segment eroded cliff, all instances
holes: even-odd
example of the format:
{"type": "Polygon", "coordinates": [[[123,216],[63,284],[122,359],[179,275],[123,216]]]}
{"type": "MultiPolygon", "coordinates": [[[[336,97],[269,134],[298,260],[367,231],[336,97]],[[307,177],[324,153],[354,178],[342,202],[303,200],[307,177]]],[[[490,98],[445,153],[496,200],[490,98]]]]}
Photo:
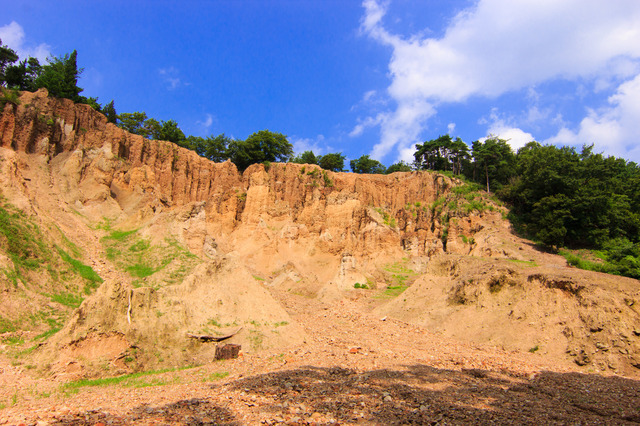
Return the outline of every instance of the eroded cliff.
{"type": "MultiPolygon", "coordinates": [[[[278,291],[330,302],[346,297],[370,297],[379,313],[434,328],[459,339],[493,343],[512,349],[536,352],[605,370],[633,373],[640,364],[639,295],[637,281],[568,269],[562,258],[541,252],[511,233],[505,209],[487,195],[447,176],[428,172],[396,173],[386,176],[327,172],[316,166],[291,164],[252,165],[241,175],[231,162],[216,164],[170,142],[148,140],[107,123],[105,117],[86,106],[47,97],[46,91],[22,94],[19,105],[6,104],[0,118],[1,172],[2,196],[41,229],[49,247],[65,247],[72,259],[91,268],[105,281],[87,286],[83,275],[64,281],[55,268],[24,271],[17,266],[5,243],[4,270],[21,273],[24,279],[1,279],[3,319],[14,330],[27,329],[25,315],[37,315],[46,304],[65,325],[38,351],[59,374],[99,374],[96,366],[105,361],[118,371],[210,358],[212,349],[188,339],[186,332],[221,332],[241,330],[233,339],[251,351],[275,345],[302,345],[307,336],[277,301],[278,291]],[[61,293],[85,300],[79,308],[62,298],[61,293]],[[87,356],[87,347],[104,347],[87,356]]],[[[43,263],[72,264],[54,248],[52,256],[39,255],[43,263]]],[[[34,330],[46,332],[46,322],[35,323],[34,330]]]]}

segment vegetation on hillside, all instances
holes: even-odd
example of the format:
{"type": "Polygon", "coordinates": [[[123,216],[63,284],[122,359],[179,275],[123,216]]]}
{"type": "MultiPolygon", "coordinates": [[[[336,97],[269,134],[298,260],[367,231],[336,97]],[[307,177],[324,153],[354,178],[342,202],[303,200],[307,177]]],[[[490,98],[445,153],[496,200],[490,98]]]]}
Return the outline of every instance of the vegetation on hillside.
{"type": "Polygon", "coordinates": [[[593,153],[593,146],[584,146],[579,153],[574,147],[559,147],[531,142],[514,153],[506,141],[494,137],[472,143],[471,153],[448,135],[417,145],[415,166],[421,169],[452,172],[462,178],[477,182],[493,192],[511,208],[510,219],[519,232],[550,250],[569,249],[562,251],[570,264],[588,269],[640,278],[640,175],[640,166],[620,158],[593,153]]]}
{"type": "Polygon", "coordinates": [[[77,308],[86,296],[92,293],[103,280],[92,268],[81,261],[82,255],[81,250],[66,237],[59,228],[54,227],[47,233],[43,232],[37,224],[21,210],[0,199],[0,251],[7,256],[7,261],[0,269],[0,289],[7,292],[19,294],[26,298],[36,297],[51,301],[38,311],[32,311],[27,303],[18,316],[0,312],[0,333],[24,329],[39,328],[45,332],[37,338],[46,338],[58,331],[70,308],[77,308]],[[57,245],[53,240],[54,235],[58,241],[57,245]]]}

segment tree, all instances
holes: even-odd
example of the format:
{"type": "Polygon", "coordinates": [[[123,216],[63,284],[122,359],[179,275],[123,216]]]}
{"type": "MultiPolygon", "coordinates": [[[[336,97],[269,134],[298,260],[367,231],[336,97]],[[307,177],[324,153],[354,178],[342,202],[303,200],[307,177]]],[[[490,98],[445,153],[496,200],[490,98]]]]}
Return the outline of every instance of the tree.
{"type": "Polygon", "coordinates": [[[162,121],[159,128],[154,128],[151,134],[152,139],[169,141],[177,143],[187,138],[182,131],[178,126],[177,122],[173,120],[166,121],[162,121]]]}
{"type": "Polygon", "coordinates": [[[77,102],[89,105],[90,106],[95,110],[99,112],[103,111],[101,106],[98,102],[98,98],[96,97],[88,97],[80,96],[77,101],[77,102]]]}
{"type": "Polygon", "coordinates": [[[215,162],[221,162],[226,161],[229,157],[228,148],[232,140],[223,134],[216,136],[210,136],[206,138],[193,136],[189,136],[184,140],[176,142],[178,145],[193,150],[201,156],[215,162]]]}
{"type": "Polygon", "coordinates": [[[483,142],[475,141],[472,145],[473,158],[477,169],[483,172],[486,183],[487,192],[490,192],[490,182],[493,181],[495,185],[506,184],[515,171],[514,169],[515,157],[512,150],[505,140],[499,139],[497,137],[491,136],[483,142]]]}
{"type": "Polygon", "coordinates": [[[543,146],[536,142],[531,142],[519,150],[516,157],[517,165],[517,177],[501,192],[506,201],[511,204],[513,214],[525,230],[527,234],[549,246],[566,246],[596,248],[604,247],[610,240],[628,240],[636,244],[640,239],[640,212],[633,199],[637,196],[637,184],[640,177],[640,170],[636,165],[614,157],[604,157],[600,154],[593,154],[591,146],[585,146],[580,154],[572,147],[543,146]]]}
{"type": "Polygon", "coordinates": [[[58,58],[55,57],[48,59],[48,64],[42,67],[42,71],[36,80],[36,88],[46,88],[51,96],[70,99],[75,102],[81,102],[82,98],[78,95],[84,90],[76,85],[79,77],[83,70],[77,68],[77,52],[75,49],[72,53],[58,58]]]}
{"type": "Polygon", "coordinates": [[[351,170],[355,173],[368,174],[381,174],[385,173],[386,168],[378,161],[370,158],[369,155],[364,155],[359,158],[355,160],[351,160],[350,163],[351,170]]]}
{"type": "Polygon", "coordinates": [[[7,87],[14,87],[20,90],[25,90],[32,91],[36,90],[36,80],[43,70],[37,58],[29,58],[26,60],[21,61],[16,65],[8,66],[5,71],[5,79],[7,87]]]}
{"type": "Polygon", "coordinates": [[[114,104],[114,100],[113,100],[107,104],[103,107],[102,112],[106,117],[107,118],[107,122],[111,123],[116,124],[118,119],[118,116],[116,112],[114,104]]]}
{"type": "Polygon", "coordinates": [[[337,172],[342,172],[344,169],[344,161],[346,157],[340,153],[329,153],[318,158],[318,165],[323,169],[332,171],[337,172]]]}
{"type": "Polygon", "coordinates": [[[470,158],[468,147],[459,137],[453,140],[449,134],[440,136],[436,139],[427,141],[422,144],[416,144],[416,152],[414,153],[415,163],[419,169],[436,170],[445,171],[450,170],[455,174],[461,174],[464,163],[470,158]]]}
{"type": "Polygon", "coordinates": [[[454,141],[451,142],[449,150],[449,157],[452,164],[452,170],[454,175],[458,175],[462,174],[463,168],[469,161],[470,157],[469,148],[467,144],[463,142],[461,138],[457,137],[454,141]]]}
{"type": "Polygon", "coordinates": [[[135,112],[133,113],[123,113],[118,116],[119,121],[118,126],[128,132],[135,134],[144,135],[145,131],[143,130],[144,124],[148,117],[145,112],[135,112]]]}
{"type": "Polygon", "coordinates": [[[396,172],[409,172],[413,171],[412,167],[404,161],[400,161],[400,162],[393,164],[387,168],[385,174],[390,174],[396,172]]]}
{"type": "Polygon", "coordinates": [[[159,140],[158,136],[160,135],[162,126],[160,122],[153,118],[147,118],[143,123],[139,130],[139,134],[149,139],[154,139],[159,140]]]}
{"type": "Polygon", "coordinates": [[[292,159],[292,162],[298,164],[312,164],[317,165],[318,163],[318,159],[313,152],[313,151],[308,150],[310,151],[305,151],[301,154],[298,155],[292,159]]]}
{"type": "Polygon", "coordinates": [[[5,72],[6,68],[17,61],[19,57],[15,51],[7,46],[2,44],[2,40],[0,38],[0,85],[3,86],[5,85],[5,72]]]}
{"type": "Polygon", "coordinates": [[[293,154],[293,146],[288,141],[286,136],[280,133],[271,132],[267,129],[251,134],[245,141],[239,140],[230,141],[228,148],[229,159],[237,166],[239,170],[243,171],[252,164],[268,162],[286,162],[290,160],[293,154]]]}

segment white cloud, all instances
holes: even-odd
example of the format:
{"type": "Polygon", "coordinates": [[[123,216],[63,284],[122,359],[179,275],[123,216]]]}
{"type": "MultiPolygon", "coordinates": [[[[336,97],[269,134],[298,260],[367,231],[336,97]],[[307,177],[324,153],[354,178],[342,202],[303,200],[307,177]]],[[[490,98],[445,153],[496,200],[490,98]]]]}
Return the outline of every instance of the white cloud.
{"type": "Polygon", "coordinates": [[[599,110],[589,109],[586,116],[580,123],[576,131],[564,126],[555,135],[544,142],[548,143],[570,145],[578,147],[584,144],[595,144],[595,151],[604,151],[605,154],[619,156],[640,163],[640,118],[640,73],[632,79],[621,84],[615,93],[608,100],[608,106],[599,110]]]}
{"type": "Polygon", "coordinates": [[[384,115],[381,128],[381,139],[379,143],[374,146],[370,157],[377,159],[383,158],[386,155],[395,147],[405,148],[412,147],[418,139],[426,120],[435,114],[435,109],[429,103],[422,99],[416,99],[400,103],[394,113],[390,115],[384,115]]]}
{"type": "Polygon", "coordinates": [[[533,135],[520,129],[515,127],[502,126],[496,126],[490,128],[488,133],[506,141],[512,148],[514,152],[528,143],[535,140],[533,135]]]}
{"type": "Polygon", "coordinates": [[[2,44],[6,45],[17,52],[21,60],[30,57],[34,57],[38,59],[41,64],[46,63],[46,59],[51,56],[50,46],[44,43],[42,43],[36,46],[30,46],[25,44],[25,32],[21,25],[14,21],[0,28],[0,39],[2,40],[2,44]]]}
{"type": "Polygon", "coordinates": [[[179,75],[179,70],[172,66],[168,68],[159,69],[158,72],[159,74],[167,85],[169,90],[173,90],[177,88],[182,85],[188,85],[187,83],[183,83],[179,75]]]}
{"type": "Polygon", "coordinates": [[[203,127],[205,131],[208,131],[214,123],[214,121],[217,121],[215,117],[211,114],[206,112],[204,121],[196,121],[196,124],[203,127]]]}
{"type": "MultiPolygon", "coordinates": [[[[530,133],[524,131],[518,127],[513,123],[513,119],[501,117],[497,109],[495,108],[491,111],[489,120],[482,118],[482,124],[488,124],[487,135],[491,135],[507,141],[514,151],[516,151],[527,143],[535,140],[534,136],[530,133]]],[[[532,116],[537,119],[540,113],[536,112],[538,108],[534,108],[529,111],[527,116],[528,118],[532,116]]],[[[481,141],[488,139],[484,137],[479,139],[481,141]]]]}
{"type": "Polygon", "coordinates": [[[543,120],[547,120],[551,112],[551,109],[546,109],[540,110],[537,106],[533,106],[528,109],[525,121],[530,124],[542,121],[543,120]]]}
{"type": "Polygon", "coordinates": [[[208,128],[209,127],[213,124],[213,116],[210,114],[206,114],[206,118],[204,122],[202,124],[206,127],[208,128]]]}
{"type": "Polygon", "coordinates": [[[381,113],[374,117],[368,117],[363,120],[359,120],[359,121],[349,134],[350,137],[356,137],[361,135],[366,129],[379,125],[385,121],[388,115],[381,113]]]}
{"type": "MultiPolygon", "coordinates": [[[[428,38],[418,35],[406,38],[388,32],[382,23],[388,5],[372,0],[364,0],[365,13],[361,25],[361,31],[380,43],[391,47],[393,51],[389,64],[390,85],[387,91],[398,106],[381,124],[381,141],[373,150],[374,156],[384,156],[397,145],[400,149],[415,142],[427,119],[435,114],[437,105],[443,103],[462,102],[472,96],[495,97],[511,91],[533,87],[537,84],[557,79],[584,81],[602,90],[612,83],[636,74],[640,64],[640,3],[636,0],[611,0],[606,2],[599,0],[480,0],[473,6],[455,16],[442,38],[428,38]]],[[[531,88],[528,97],[535,98],[539,94],[531,88]]]]}
{"type": "Polygon", "coordinates": [[[380,93],[375,90],[370,90],[365,92],[361,100],[356,104],[351,107],[351,111],[355,111],[364,109],[368,110],[372,110],[378,108],[385,107],[388,102],[388,96],[384,93],[380,93]]]}
{"type": "Polygon", "coordinates": [[[452,122],[447,125],[447,130],[449,135],[453,135],[454,132],[456,127],[456,124],[452,122]]]}
{"type": "Polygon", "coordinates": [[[318,135],[315,139],[309,138],[302,138],[292,137],[290,141],[293,146],[293,150],[296,155],[300,154],[306,151],[312,151],[316,156],[324,154],[326,152],[328,152],[325,143],[325,137],[322,135],[318,135]]]}
{"type": "Polygon", "coordinates": [[[376,95],[376,91],[374,90],[369,90],[371,91],[367,91],[363,96],[363,102],[368,102],[376,95]]]}

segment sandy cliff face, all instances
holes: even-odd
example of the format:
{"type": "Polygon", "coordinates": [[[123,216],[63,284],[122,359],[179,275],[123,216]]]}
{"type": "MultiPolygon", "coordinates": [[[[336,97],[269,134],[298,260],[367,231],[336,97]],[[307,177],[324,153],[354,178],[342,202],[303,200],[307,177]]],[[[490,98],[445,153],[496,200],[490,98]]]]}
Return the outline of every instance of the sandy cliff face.
{"type": "MultiPolygon", "coordinates": [[[[213,163],[169,142],[150,141],[106,123],[105,117],[85,105],[75,105],[67,100],[48,98],[45,90],[34,93],[24,93],[18,106],[7,104],[0,122],[1,146],[23,153],[40,155],[47,158],[66,202],[80,206],[115,201],[124,215],[129,216],[147,206],[153,209],[180,206],[190,203],[205,202],[207,221],[213,229],[231,231],[242,226],[250,228],[269,222],[287,222],[299,228],[286,230],[287,234],[308,233],[323,237],[331,251],[352,250],[368,253],[390,244],[379,244],[384,241],[410,246],[418,255],[439,250],[442,231],[441,220],[426,209],[420,209],[412,216],[404,210],[407,205],[418,202],[428,206],[454,184],[448,177],[425,173],[399,173],[392,176],[365,176],[326,172],[315,166],[274,164],[267,172],[262,165],[253,165],[241,176],[232,163],[213,163]],[[394,218],[394,226],[384,226],[383,214],[394,218]]],[[[114,204],[109,210],[117,211],[114,204]]]]}
{"type": "Polygon", "coordinates": [[[70,318],[63,329],[50,339],[41,353],[59,374],[95,374],[100,363],[109,362],[119,371],[166,363],[189,363],[211,355],[211,349],[187,338],[185,333],[211,333],[242,329],[232,340],[254,350],[270,346],[303,344],[306,336],[272,295],[284,292],[331,302],[346,297],[369,297],[380,315],[390,315],[465,340],[492,344],[569,360],[589,368],[632,374],[640,365],[640,294],[637,281],[570,269],[562,258],[541,252],[511,233],[505,210],[484,194],[468,192],[460,181],[429,172],[397,173],[388,176],[325,172],[317,166],[289,164],[253,165],[241,175],[231,162],[215,164],[169,142],[147,140],[119,129],[87,106],[50,98],[45,91],[22,94],[19,105],[7,104],[0,117],[0,181],[3,196],[45,229],[59,229],[51,244],[65,245],[68,240],[78,246],[77,255],[105,280],[73,313],[49,297],[61,281],[46,278],[44,287],[0,281],[8,296],[0,303],[10,307],[16,320],[21,299],[34,315],[46,303],[70,318]]]}

